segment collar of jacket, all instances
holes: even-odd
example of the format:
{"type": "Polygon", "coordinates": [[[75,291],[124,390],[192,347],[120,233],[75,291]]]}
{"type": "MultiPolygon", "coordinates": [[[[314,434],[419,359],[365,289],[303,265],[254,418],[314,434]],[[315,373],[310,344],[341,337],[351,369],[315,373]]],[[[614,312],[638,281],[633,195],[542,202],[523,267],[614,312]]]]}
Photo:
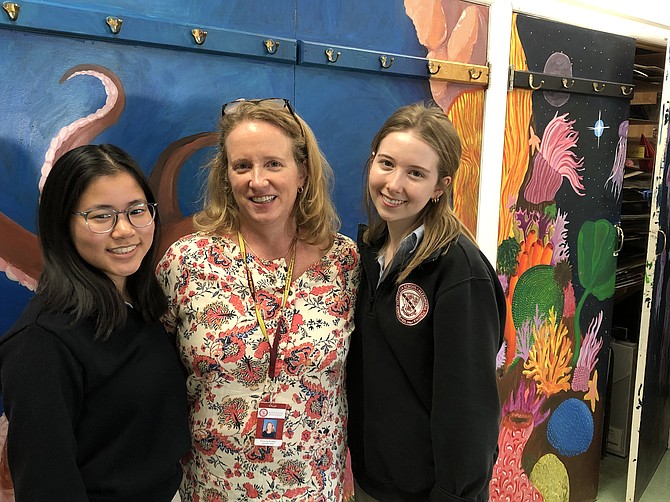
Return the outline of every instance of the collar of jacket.
{"type": "MultiPolygon", "coordinates": [[[[361,258],[361,263],[366,272],[369,281],[375,280],[375,285],[380,272],[377,260],[377,255],[383,244],[386,238],[386,232],[380,236],[377,240],[368,244],[364,241],[363,236],[368,227],[366,224],[358,224],[357,242],[361,258]]],[[[439,249],[433,252],[422,264],[423,265],[435,261],[441,255],[446,253],[450,245],[445,248],[439,249]]],[[[391,273],[383,280],[385,281],[390,277],[394,277],[398,274],[391,273]]],[[[458,241],[457,237],[452,243],[458,241]]]]}

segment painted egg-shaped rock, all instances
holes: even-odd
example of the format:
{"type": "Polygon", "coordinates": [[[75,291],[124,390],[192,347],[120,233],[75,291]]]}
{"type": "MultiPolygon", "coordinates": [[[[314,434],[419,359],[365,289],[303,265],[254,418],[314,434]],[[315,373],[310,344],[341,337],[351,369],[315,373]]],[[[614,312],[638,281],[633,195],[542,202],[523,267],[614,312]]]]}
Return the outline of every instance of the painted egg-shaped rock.
{"type": "Polygon", "coordinates": [[[547,438],[551,445],[563,455],[568,457],[572,457],[585,452],[589,447],[593,438],[594,424],[592,415],[587,405],[581,400],[574,398],[570,398],[559,405],[550,417],[547,427],[547,438]]]}
{"type": "Polygon", "coordinates": [[[545,502],[569,502],[570,498],[570,484],[567,470],[562,462],[554,454],[548,454],[540,458],[533,468],[529,478],[532,483],[542,495],[545,502]]]}

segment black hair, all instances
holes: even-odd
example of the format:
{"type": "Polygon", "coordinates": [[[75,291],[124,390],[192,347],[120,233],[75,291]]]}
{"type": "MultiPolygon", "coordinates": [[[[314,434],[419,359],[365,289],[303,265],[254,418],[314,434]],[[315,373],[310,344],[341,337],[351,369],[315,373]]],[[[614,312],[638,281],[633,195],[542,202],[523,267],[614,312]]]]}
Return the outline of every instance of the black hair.
{"type": "MultiPolygon", "coordinates": [[[[90,319],[95,323],[95,337],[108,338],[115,328],[125,323],[127,316],[126,306],[123,298],[110,278],[104,273],[84,260],[79,254],[72,239],[71,220],[82,195],[92,182],[101,177],[127,173],[133,176],[144,192],[147,202],[154,204],[155,200],[147,178],[132,157],[115,145],[104,144],[80,146],[66,153],[56,161],[44,184],[38,211],[38,232],[44,260],[44,266],[38,283],[37,292],[45,299],[47,310],[73,313],[75,320],[90,319]]],[[[154,272],[154,266],[159,238],[160,221],[156,213],[153,243],[137,271],[127,278],[126,288],[134,306],[147,322],[156,322],[165,311],[167,304],[154,272]]]]}

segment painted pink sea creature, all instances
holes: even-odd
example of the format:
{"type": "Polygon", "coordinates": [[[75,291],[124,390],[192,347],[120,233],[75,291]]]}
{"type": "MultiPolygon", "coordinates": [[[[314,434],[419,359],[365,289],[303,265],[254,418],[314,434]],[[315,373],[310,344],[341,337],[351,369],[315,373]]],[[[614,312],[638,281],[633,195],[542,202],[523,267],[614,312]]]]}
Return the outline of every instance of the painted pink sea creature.
{"type": "MultiPolygon", "coordinates": [[[[125,106],[125,94],[121,82],[116,75],[104,67],[92,64],[90,65],[79,65],[69,69],[60,79],[61,84],[75,76],[84,75],[93,76],[103,83],[107,96],[105,105],[89,115],[63,127],[52,140],[41,169],[41,178],[39,184],[40,191],[55,161],[66,152],[78,146],[90,143],[97,135],[117,121],[125,106]]],[[[0,271],[4,272],[9,279],[16,281],[30,290],[35,290],[42,265],[42,259],[37,237],[0,212],[0,271]]]]}
{"type": "Polygon", "coordinates": [[[576,194],[580,196],[584,196],[583,190],[582,177],[578,172],[583,164],[583,158],[579,159],[570,149],[576,146],[580,134],[573,129],[574,120],[567,120],[568,113],[559,116],[557,111],[555,116],[546,127],[539,149],[533,160],[533,167],[530,181],[525,190],[524,195],[527,201],[536,204],[553,200],[562,183],[563,178],[567,178],[576,194]]]}
{"type": "Polygon", "coordinates": [[[558,262],[569,259],[569,249],[567,241],[567,226],[569,222],[567,220],[567,214],[558,209],[557,212],[556,218],[553,225],[553,233],[551,234],[550,241],[553,247],[553,252],[550,264],[554,267],[558,262]]]}
{"type": "Polygon", "coordinates": [[[509,400],[503,405],[501,426],[498,440],[499,456],[494,467],[491,481],[489,487],[489,497],[492,502],[505,501],[515,501],[522,502],[543,500],[542,495],[531,482],[522,465],[522,456],[524,448],[534,429],[549,417],[549,411],[542,412],[541,408],[545,401],[544,396],[538,396],[534,382],[522,379],[516,392],[511,394],[509,400]]]}
{"type": "Polygon", "coordinates": [[[577,364],[575,368],[571,387],[573,391],[586,392],[589,390],[589,384],[590,376],[598,361],[598,354],[603,344],[603,339],[598,334],[603,318],[603,313],[601,310],[598,315],[590,323],[587,333],[584,337],[577,364]]]}
{"type": "Polygon", "coordinates": [[[624,169],[626,158],[629,121],[626,120],[621,123],[618,129],[618,133],[619,137],[615,153],[614,161],[610,177],[606,181],[605,186],[611,182],[612,186],[612,192],[617,199],[619,199],[621,194],[624,173],[624,169]]]}
{"type": "Polygon", "coordinates": [[[68,70],[61,78],[58,83],[62,83],[76,76],[91,76],[96,78],[103,84],[107,98],[105,104],[94,112],[71,123],[60,129],[56,136],[52,139],[43,164],[39,184],[40,193],[53,164],[65,153],[79,146],[88,144],[103,131],[118,121],[125,106],[125,93],[120,79],[111,71],[101,66],[95,65],[78,65],[68,70]]]}

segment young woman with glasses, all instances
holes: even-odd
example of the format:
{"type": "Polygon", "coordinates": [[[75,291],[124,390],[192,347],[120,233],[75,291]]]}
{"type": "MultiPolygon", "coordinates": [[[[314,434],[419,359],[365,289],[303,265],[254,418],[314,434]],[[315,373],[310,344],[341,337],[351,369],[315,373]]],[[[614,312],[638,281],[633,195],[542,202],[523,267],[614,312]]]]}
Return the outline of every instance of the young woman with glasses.
{"type": "Polygon", "coordinates": [[[189,448],[185,378],[174,345],[159,320],[167,304],[155,277],[153,263],[158,221],[154,199],[147,180],[133,159],[113,145],[86,145],[67,152],[54,164],[42,191],[38,213],[38,230],[44,264],[36,295],[17,322],[0,340],[0,387],[9,424],[6,451],[17,502],[44,501],[82,502],[103,501],[170,502],[183,478],[180,460],[189,448]]]}
{"type": "Polygon", "coordinates": [[[157,273],[170,303],[165,323],[177,336],[177,343],[188,374],[192,444],[181,492],[183,500],[284,500],[337,501],[342,499],[345,457],[346,402],[343,392],[344,362],[349,345],[358,275],[358,257],[354,242],[338,233],[339,222],[329,195],[332,172],[319,149],[313,133],[284,98],[230,102],[223,107],[217,156],[211,161],[204,209],[193,218],[199,231],[172,244],[159,264],[157,273]],[[276,424],[273,437],[263,437],[263,425],[269,418],[276,424]]]}

